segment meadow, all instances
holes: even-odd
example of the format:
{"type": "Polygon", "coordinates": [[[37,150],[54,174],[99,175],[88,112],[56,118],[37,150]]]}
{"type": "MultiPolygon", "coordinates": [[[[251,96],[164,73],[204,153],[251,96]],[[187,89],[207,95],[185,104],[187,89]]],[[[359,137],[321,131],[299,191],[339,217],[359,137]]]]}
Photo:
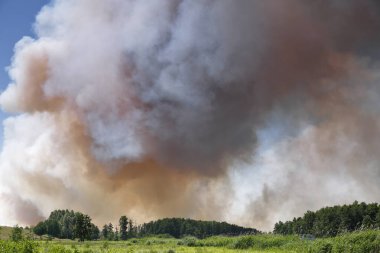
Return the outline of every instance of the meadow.
{"type": "Polygon", "coordinates": [[[38,238],[31,240],[23,240],[18,242],[14,242],[10,240],[0,240],[0,252],[41,253],[118,253],[174,253],[178,252],[189,253],[199,253],[218,252],[222,253],[237,252],[262,252],[275,253],[290,252],[333,253],[337,252],[342,253],[380,253],[380,230],[367,230],[339,235],[336,237],[311,240],[305,240],[301,239],[297,236],[286,236],[267,234],[231,237],[221,236],[216,236],[203,239],[198,239],[194,237],[186,237],[179,239],[172,238],[168,236],[160,236],[130,239],[126,241],[91,241],[79,242],[71,240],[45,239],[38,238]]]}

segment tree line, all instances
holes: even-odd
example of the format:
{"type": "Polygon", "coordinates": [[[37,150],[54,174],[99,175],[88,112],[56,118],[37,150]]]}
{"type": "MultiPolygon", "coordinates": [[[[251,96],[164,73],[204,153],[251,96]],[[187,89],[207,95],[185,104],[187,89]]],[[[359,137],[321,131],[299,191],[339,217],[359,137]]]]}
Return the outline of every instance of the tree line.
{"type": "Polygon", "coordinates": [[[167,218],[138,225],[131,219],[126,216],[121,216],[118,224],[114,226],[112,223],[104,224],[101,230],[91,222],[91,216],[82,213],[66,210],[54,210],[45,221],[41,221],[33,228],[33,232],[37,235],[46,235],[62,239],[96,240],[100,239],[107,240],[126,240],[130,238],[141,237],[152,235],[166,234],[178,238],[182,237],[186,235],[202,238],[215,235],[230,235],[255,234],[260,231],[250,228],[246,228],[224,222],[208,221],[204,221],[180,218],[167,218]]]}
{"type": "Polygon", "coordinates": [[[66,210],[54,210],[50,215],[47,220],[39,222],[33,229],[33,232],[38,235],[47,235],[58,238],[63,239],[73,239],[77,238],[81,241],[88,240],[94,240],[99,238],[99,234],[100,232],[97,226],[92,223],[90,216],[82,213],[66,210]]]}
{"type": "Polygon", "coordinates": [[[340,206],[338,205],[331,207],[325,207],[314,212],[308,211],[301,217],[295,218],[291,221],[282,222],[282,221],[275,224],[273,232],[277,234],[289,235],[294,234],[311,234],[320,237],[336,236],[336,235],[347,232],[364,229],[380,229],[380,205],[376,203],[367,204],[363,202],[359,204],[356,200],[353,204],[340,206]]]}
{"type": "Polygon", "coordinates": [[[247,228],[232,224],[224,222],[208,221],[204,221],[188,219],[180,218],[167,218],[145,223],[139,227],[138,231],[140,236],[148,235],[161,234],[168,234],[174,237],[179,238],[188,235],[194,236],[199,238],[203,238],[215,235],[232,235],[251,234],[255,234],[259,232],[258,230],[251,228],[247,228]]]}
{"type": "Polygon", "coordinates": [[[105,224],[102,229],[100,236],[101,239],[106,240],[125,240],[139,236],[138,228],[135,224],[133,220],[125,216],[121,216],[119,220],[119,226],[115,226],[111,223],[105,224]]]}

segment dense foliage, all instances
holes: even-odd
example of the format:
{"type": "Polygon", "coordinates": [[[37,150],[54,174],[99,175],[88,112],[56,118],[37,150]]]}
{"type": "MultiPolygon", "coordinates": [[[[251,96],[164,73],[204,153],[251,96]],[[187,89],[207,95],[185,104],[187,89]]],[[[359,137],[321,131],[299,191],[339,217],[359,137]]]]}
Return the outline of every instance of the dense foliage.
{"type": "Polygon", "coordinates": [[[259,233],[256,229],[242,227],[224,222],[208,221],[203,221],[179,218],[166,218],[136,226],[132,219],[122,215],[119,220],[119,226],[115,226],[111,223],[105,224],[100,231],[95,225],[91,223],[91,218],[87,215],[77,212],[66,210],[55,210],[50,215],[48,219],[40,222],[33,228],[33,232],[38,235],[46,235],[57,238],[66,239],[93,240],[100,239],[113,241],[122,240],[126,240],[130,238],[152,235],[166,234],[177,238],[185,236],[194,236],[198,238],[203,238],[215,235],[230,235],[253,234],[259,233]]]}
{"type": "Polygon", "coordinates": [[[202,221],[189,219],[177,218],[168,218],[146,223],[139,227],[139,235],[143,236],[145,235],[164,234],[168,234],[172,236],[177,238],[181,237],[185,235],[189,235],[194,236],[199,238],[203,238],[215,235],[232,235],[251,234],[255,234],[259,232],[255,229],[242,227],[224,222],[208,221],[202,221]]]}
{"type": "Polygon", "coordinates": [[[47,220],[39,222],[33,229],[33,232],[38,235],[47,235],[58,238],[65,239],[73,239],[77,238],[82,241],[86,239],[88,240],[93,239],[99,239],[99,230],[92,222],[91,224],[91,219],[88,215],[77,212],[66,210],[56,210],[52,212],[47,220]]]}
{"type": "Polygon", "coordinates": [[[312,234],[319,237],[331,236],[335,236],[341,233],[350,232],[363,229],[380,228],[380,206],[376,203],[367,204],[363,203],[359,204],[356,200],[353,204],[340,206],[326,207],[314,212],[309,211],[305,213],[303,217],[295,218],[291,221],[281,222],[276,223],[274,229],[274,233],[286,235],[297,234],[312,234]]]}

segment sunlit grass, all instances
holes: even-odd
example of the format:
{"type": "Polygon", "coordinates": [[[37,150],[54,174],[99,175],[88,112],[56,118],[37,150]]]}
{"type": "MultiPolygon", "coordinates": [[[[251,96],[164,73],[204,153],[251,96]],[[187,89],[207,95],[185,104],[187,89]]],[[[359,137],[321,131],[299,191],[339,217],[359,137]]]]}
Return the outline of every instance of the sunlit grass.
{"type": "Polygon", "coordinates": [[[380,252],[380,231],[376,230],[368,230],[341,235],[334,238],[317,239],[313,241],[302,240],[297,236],[261,235],[233,237],[216,236],[200,240],[192,237],[179,239],[151,237],[136,239],[132,239],[125,241],[98,241],[80,242],[68,240],[26,240],[18,242],[13,242],[9,240],[0,240],[0,253],[12,252],[29,253],[106,253],[177,253],[181,252],[186,253],[212,253],[246,252],[289,253],[293,252],[328,253],[343,252],[362,253],[376,253],[380,252]]]}

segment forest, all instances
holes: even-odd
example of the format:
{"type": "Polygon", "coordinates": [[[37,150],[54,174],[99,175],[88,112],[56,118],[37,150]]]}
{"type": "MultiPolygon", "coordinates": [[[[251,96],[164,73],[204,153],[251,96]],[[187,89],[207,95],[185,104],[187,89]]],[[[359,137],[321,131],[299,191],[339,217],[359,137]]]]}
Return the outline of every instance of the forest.
{"type": "Polygon", "coordinates": [[[138,228],[139,236],[150,235],[164,234],[168,234],[176,238],[190,235],[199,238],[205,238],[210,236],[219,235],[225,235],[234,236],[244,234],[256,234],[260,232],[253,228],[247,228],[224,222],[208,221],[202,221],[189,219],[177,218],[166,218],[160,220],[149,222],[144,224],[138,228]]]}
{"type": "Polygon", "coordinates": [[[314,212],[308,211],[301,217],[295,218],[291,221],[282,222],[282,221],[275,224],[273,233],[277,234],[287,235],[298,234],[311,234],[320,237],[331,237],[343,233],[366,229],[380,229],[380,205],[376,203],[367,204],[363,202],[359,204],[356,200],[353,204],[340,206],[338,205],[331,207],[325,207],[314,212]]]}
{"type": "Polygon", "coordinates": [[[91,222],[92,220],[90,216],[83,213],[66,210],[54,210],[45,221],[41,221],[33,228],[33,232],[37,235],[46,235],[57,238],[64,239],[73,239],[77,238],[82,241],[85,240],[95,240],[100,239],[113,241],[126,240],[130,238],[158,235],[166,235],[178,238],[185,236],[194,236],[198,238],[203,238],[216,235],[230,235],[255,234],[260,232],[252,228],[246,228],[224,222],[208,221],[204,221],[180,218],[167,218],[138,225],[131,219],[125,216],[121,216],[117,225],[112,223],[104,224],[101,230],[91,222]]]}
{"type": "MultiPolygon", "coordinates": [[[[158,235],[166,235],[176,238],[181,238],[187,236],[193,236],[200,239],[218,235],[232,236],[243,235],[253,235],[261,232],[253,228],[247,228],[224,222],[208,221],[204,221],[181,218],[167,218],[149,222],[139,225],[132,219],[124,215],[120,217],[118,224],[107,223],[103,225],[100,229],[93,223],[90,216],[82,213],[66,210],[54,210],[45,221],[41,221],[37,225],[33,227],[33,232],[38,236],[46,235],[53,237],[62,239],[97,240],[99,239],[104,240],[114,241],[158,235]]],[[[380,229],[380,205],[376,203],[367,204],[363,202],[359,204],[356,200],[353,204],[347,205],[328,207],[323,208],[314,212],[308,211],[301,217],[295,218],[291,221],[284,222],[280,221],[275,224],[273,234],[290,235],[296,235],[309,234],[318,237],[333,237],[343,233],[366,229],[380,229]]]]}

